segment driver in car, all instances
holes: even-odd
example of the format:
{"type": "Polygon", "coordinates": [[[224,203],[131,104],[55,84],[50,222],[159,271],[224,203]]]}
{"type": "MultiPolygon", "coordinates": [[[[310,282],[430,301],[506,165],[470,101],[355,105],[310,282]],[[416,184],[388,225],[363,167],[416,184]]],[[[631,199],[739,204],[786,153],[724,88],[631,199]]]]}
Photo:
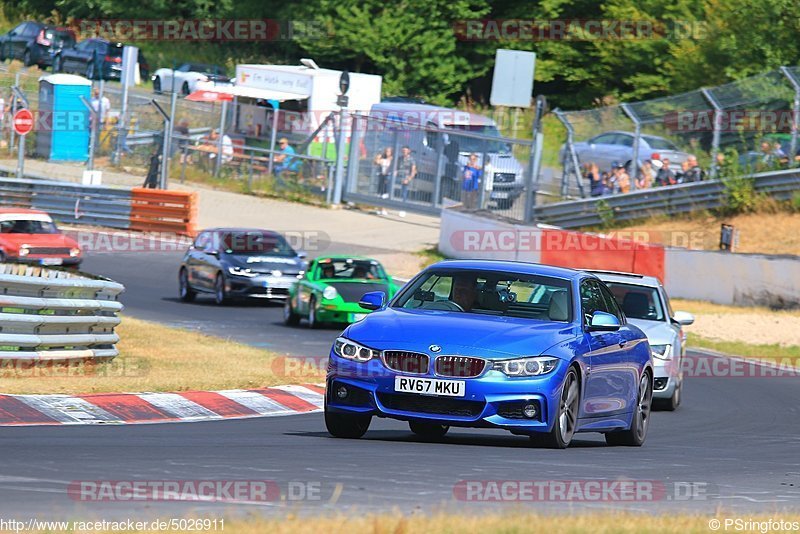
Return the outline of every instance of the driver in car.
{"type": "Polygon", "coordinates": [[[459,305],[465,311],[470,311],[475,303],[478,294],[477,281],[476,276],[466,273],[459,273],[453,277],[453,282],[451,294],[451,301],[459,305]]]}

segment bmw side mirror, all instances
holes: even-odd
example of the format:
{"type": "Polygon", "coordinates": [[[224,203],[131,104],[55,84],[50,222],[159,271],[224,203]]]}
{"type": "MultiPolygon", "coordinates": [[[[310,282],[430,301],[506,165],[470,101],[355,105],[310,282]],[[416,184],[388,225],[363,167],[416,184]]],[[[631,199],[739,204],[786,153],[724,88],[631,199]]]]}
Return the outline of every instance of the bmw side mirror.
{"type": "Polygon", "coordinates": [[[361,298],[359,302],[359,306],[365,309],[374,311],[383,308],[386,300],[386,296],[384,292],[379,291],[373,292],[365,293],[361,298]]]}
{"type": "Polygon", "coordinates": [[[304,251],[300,250],[302,251],[297,251],[297,256],[298,258],[303,260],[307,259],[308,255],[306,251],[304,251]]]}
{"type": "Polygon", "coordinates": [[[206,253],[211,256],[218,257],[220,256],[220,254],[218,250],[207,250],[206,253]]]}
{"type": "Polygon", "coordinates": [[[619,320],[615,315],[605,312],[597,311],[592,315],[589,327],[589,331],[617,331],[622,326],[619,320]]]}
{"type": "Polygon", "coordinates": [[[674,321],[681,325],[686,326],[693,324],[695,319],[691,313],[683,311],[675,311],[673,318],[674,321]]]}

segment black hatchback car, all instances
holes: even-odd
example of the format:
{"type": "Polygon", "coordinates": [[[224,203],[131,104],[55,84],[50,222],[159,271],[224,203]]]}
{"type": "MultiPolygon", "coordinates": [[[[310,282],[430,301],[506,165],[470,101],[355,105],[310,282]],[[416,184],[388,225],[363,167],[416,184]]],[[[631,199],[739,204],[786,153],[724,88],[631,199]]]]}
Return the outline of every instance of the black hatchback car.
{"type": "MultiPolygon", "coordinates": [[[[107,40],[98,38],[89,38],[71,47],[66,47],[56,52],[53,61],[53,72],[61,72],[79,74],[91,79],[120,80],[122,71],[122,60],[124,44],[119,42],[111,42],[107,40]]],[[[149,66],[141,48],[138,53],[138,60],[141,80],[146,80],[149,75],[149,66]]]]}
{"type": "Polygon", "coordinates": [[[61,27],[57,27],[34,21],[28,21],[21,23],[7,33],[0,36],[0,61],[8,59],[15,60],[21,60],[25,66],[37,65],[41,67],[51,66],[53,56],[63,48],[71,48],[75,43],[75,36],[72,30],[61,27]]]}
{"type": "Polygon", "coordinates": [[[198,293],[211,293],[217,304],[223,304],[233,298],[259,298],[282,301],[286,299],[290,288],[304,273],[307,266],[305,253],[294,250],[282,235],[276,232],[259,229],[237,228],[215,228],[201,231],[184,256],[179,269],[179,297],[186,302],[193,301],[198,293]]]}

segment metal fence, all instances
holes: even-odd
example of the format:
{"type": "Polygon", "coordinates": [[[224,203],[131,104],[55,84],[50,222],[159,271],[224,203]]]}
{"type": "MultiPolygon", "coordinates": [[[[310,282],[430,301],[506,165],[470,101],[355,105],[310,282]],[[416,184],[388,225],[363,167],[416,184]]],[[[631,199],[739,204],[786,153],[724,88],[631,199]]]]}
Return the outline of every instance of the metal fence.
{"type": "MultiPolygon", "coordinates": [[[[675,215],[694,211],[719,209],[725,204],[726,186],[724,180],[710,180],[702,182],[683,184],[633,192],[626,194],[540,205],[533,210],[536,221],[566,228],[575,228],[589,226],[599,226],[613,222],[637,220],[657,215],[675,215]]],[[[755,192],[766,194],[779,200],[788,200],[800,191],[800,169],[788,169],[784,170],[757,174],[747,179],[752,181],[755,192]]]]}
{"type": "Polygon", "coordinates": [[[0,309],[0,361],[56,362],[112,359],[119,354],[116,345],[120,337],[113,330],[120,322],[118,315],[123,306],[117,299],[124,290],[122,285],[107,279],[69,271],[17,264],[0,264],[0,290],[3,294],[0,309]]]}
{"type": "Polygon", "coordinates": [[[490,209],[507,216],[521,219],[525,217],[526,194],[533,167],[532,141],[501,137],[495,126],[484,118],[465,115],[464,120],[451,127],[441,127],[431,124],[406,122],[375,116],[353,115],[352,137],[348,149],[348,166],[344,200],[404,210],[437,213],[444,205],[462,203],[469,208],[490,209]]]}
{"type": "Polygon", "coordinates": [[[687,170],[684,163],[692,154],[708,177],[714,177],[732,167],[751,172],[779,166],[797,166],[798,140],[798,120],[800,116],[800,67],[783,67],[777,70],[723,85],[641,102],[626,103],[580,111],[555,111],[556,115],[565,127],[567,134],[558,156],[563,169],[561,193],[563,197],[588,196],[591,184],[584,183],[585,165],[597,164],[600,172],[610,172],[614,163],[624,165],[631,177],[631,190],[637,190],[636,177],[643,177],[645,160],[669,158],[669,167],[679,176],[687,170]]]}

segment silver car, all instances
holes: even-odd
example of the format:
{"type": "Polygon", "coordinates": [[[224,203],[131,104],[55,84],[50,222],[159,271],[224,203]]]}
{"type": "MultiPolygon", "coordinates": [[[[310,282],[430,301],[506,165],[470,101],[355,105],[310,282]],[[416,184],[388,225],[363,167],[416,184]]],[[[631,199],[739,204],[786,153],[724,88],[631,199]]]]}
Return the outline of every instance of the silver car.
{"type": "Polygon", "coordinates": [[[606,283],[620,305],[628,320],[646,334],[652,351],[655,372],[654,383],[654,406],[673,412],[680,404],[683,384],[683,367],[686,350],[685,337],[682,327],[694,323],[694,317],[691,313],[672,310],[669,299],[660,281],[654,277],[635,274],[606,271],[591,271],[606,283]]]}
{"type": "MultiPolygon", "coordinates": [[[[615,162],[624,165],[630,173],[632,169],[630,165],[633,157],[634,133],[622,131],[609,131],[597,135],[586,141],[574,143],[574,147],[580,164],[596,163],[601,171],[609,170],[615,162]]],[[[667,139],[653,135],[641,134],[638,157],[640,163],[651,158],[653,153],[658,153],[661,159],[669,159],[671,169],[675,172],[681,171],[681,163],[688,158],[688,154],[679,150],[677,146],[667,139]]],[[[562,145],[559,155],[561,163],[570,167],[571,163],[566,149],[566,145],[562,145]]]]}

